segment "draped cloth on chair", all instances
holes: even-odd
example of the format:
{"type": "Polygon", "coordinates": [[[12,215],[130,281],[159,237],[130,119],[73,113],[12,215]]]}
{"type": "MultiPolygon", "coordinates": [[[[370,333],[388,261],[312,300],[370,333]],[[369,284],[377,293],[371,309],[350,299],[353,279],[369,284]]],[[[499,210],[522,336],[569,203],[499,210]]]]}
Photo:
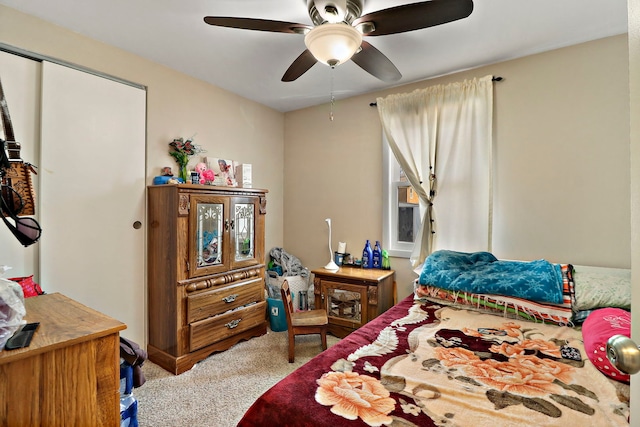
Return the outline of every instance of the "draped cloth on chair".
{"type": "Polygon", "coordinates": [[[491,249],[492,194],[491,181],[493,89],[492,75],[483,78],[419,89],[407,94],[394,94],[376,100],[385,136],[394,155],[420,199],[422,222],[411,256],[411,265],[417,268],[433,250],[440,248],[471,252],[491,249]]]}

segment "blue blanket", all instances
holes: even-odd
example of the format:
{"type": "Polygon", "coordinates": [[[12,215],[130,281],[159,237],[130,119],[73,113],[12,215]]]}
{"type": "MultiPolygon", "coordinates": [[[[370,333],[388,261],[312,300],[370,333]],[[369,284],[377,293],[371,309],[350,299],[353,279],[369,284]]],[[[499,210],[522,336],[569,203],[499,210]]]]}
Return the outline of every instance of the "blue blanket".
{"type": "Polygon", "coordinates": [[[563,300],[563,285],[561,267],[557,264],[552,264],[545,260],[539,260],[528,262],[499,260],[489,252],[481,252],[469,253],[441,250],[433,253],[426,259],[419,279],[420,284],[433,286],[454,291],[461,291],[479,294],[493,294],[517,297],[534,301],[561,304],[563,300]]]}

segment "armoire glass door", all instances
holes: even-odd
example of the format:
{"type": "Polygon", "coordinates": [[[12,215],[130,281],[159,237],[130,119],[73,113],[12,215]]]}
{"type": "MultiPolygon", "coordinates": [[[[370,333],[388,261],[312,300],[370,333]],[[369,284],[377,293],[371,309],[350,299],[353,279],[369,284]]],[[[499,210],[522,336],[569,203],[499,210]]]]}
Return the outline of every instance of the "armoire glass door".
{"type": "Polygon", "coordinates": [[[191,196],[190,225],[191,230],[189,234],[190,256],[190,277],[200,276],[213,273],[226,269],[226,260],[229,254],[225,254],[228,235],[225,231],[225,227],[228,227],[229,222],[225,220],[225,198],[191,196]]]}
{"type": "Polygon", "coordinates": [[[236,203],[234,206],[234,213],[235,261],[242,261],[254,258],[255,254],[254,246],[255,244],[254,232],[255,212],[255,207],[253,203],[236,203]]]}
{"type": "Polygon", "coordinates": [[[253,198],[234,198],[231,207],[232,224],[231,233],[233,251],[232,258],[232,267],[240,267],[256,264],[256,240],[255,235],[256,213],[256,202],[253,198]]]}
{"type": "Polygon", "coordinates": [[[198,268],[221,264],[223,257],[223,221],[224,205],[217,203],[197,203],[197,230],[196,234],[197,244],[197,264],[198,268]]]}

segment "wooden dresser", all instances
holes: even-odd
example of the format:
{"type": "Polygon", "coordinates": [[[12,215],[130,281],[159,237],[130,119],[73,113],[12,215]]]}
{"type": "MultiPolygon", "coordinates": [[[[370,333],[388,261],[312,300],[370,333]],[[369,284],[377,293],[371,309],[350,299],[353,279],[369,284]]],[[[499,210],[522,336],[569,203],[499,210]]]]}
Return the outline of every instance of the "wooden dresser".
{"type": "Polygon", "coordinates": [[[26,322],[41,322],[28,348],[0,351],[0,425],[13,426],[106,426],[115,427],[120,425],[119,331],[127,328],[125,324],[85,306],[59,293],[54,293],[25,299],[26,322]]]}
{"type": "Polygon", "coordinates": [[[324,308],[327,312],[329,322],[328,331],[338,337],[344,337],[373,319],[391,307],[396,302],[395,270],[365,269],[345,266],[336,271],[330,271],[323,268],[313,270],[314,280],[315,308],[324,308]]]}
{"type": "Polygon", "coordinates": [[[182,373],[214,352],[225,350],[240,341],[266,333],[266,303],[264,293],[265,266],[264,235],[266,208],[266,190],[186,184],[169,184],[148,186],[148,316],[149,330],[148,355],[150,360],[175,374],[182,373]]]}

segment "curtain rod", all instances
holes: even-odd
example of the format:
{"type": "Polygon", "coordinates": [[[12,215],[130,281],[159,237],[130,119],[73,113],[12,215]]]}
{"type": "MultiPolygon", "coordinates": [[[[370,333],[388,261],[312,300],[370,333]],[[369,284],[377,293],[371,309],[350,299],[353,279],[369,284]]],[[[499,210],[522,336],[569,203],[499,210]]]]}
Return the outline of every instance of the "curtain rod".
{"type": "MultiPolygon", "coordinates": [[[[492,76],[492,81],[497,82],[499,82],[503,80],[503,77],[499,76],[494,76],[493,78],[492,76]]],[[[373,102],[368,105],[372,107],[373,107],[377,106],[377,103],[375,102],[373,102]]]]}

